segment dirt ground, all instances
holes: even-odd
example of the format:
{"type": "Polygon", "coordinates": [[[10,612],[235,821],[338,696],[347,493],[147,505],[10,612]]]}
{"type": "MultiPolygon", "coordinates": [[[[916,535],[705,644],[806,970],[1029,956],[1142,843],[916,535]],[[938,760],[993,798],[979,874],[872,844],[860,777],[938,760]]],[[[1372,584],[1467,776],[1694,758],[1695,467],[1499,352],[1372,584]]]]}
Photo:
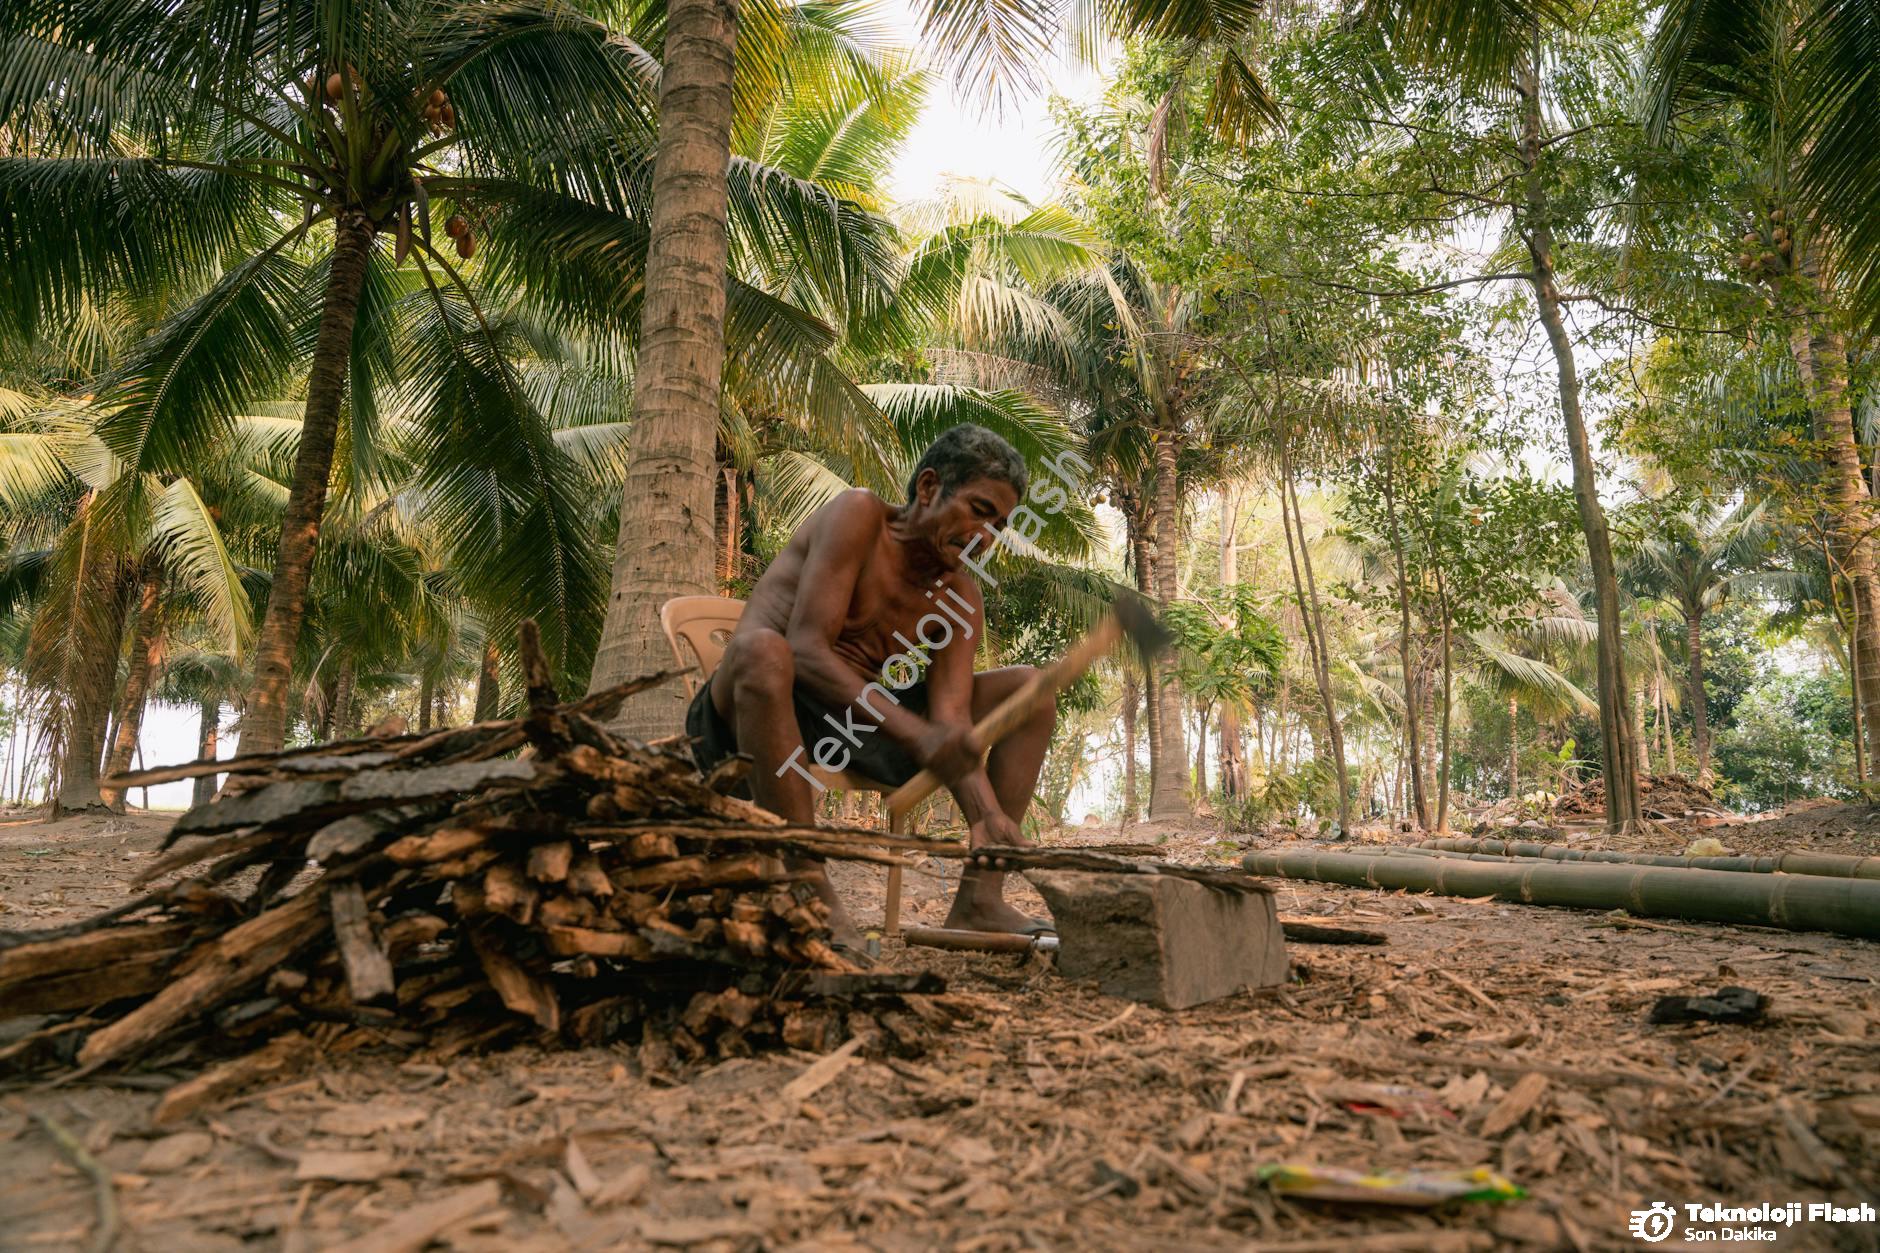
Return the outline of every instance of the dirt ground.
{"type": "MultiPolygon", "coordinates": [[[[442,1234],[443,1247],[471,1251],[650,1249],[944,1250],[1250,1248],[1296,1251],[1685,1248],[1684,1226],[1653,1247],[1627,1235],[1628,1212],[1653,1204],[1871,1203],[1880,1188],[1880,944],[1833,937],[1291,883],[1279,886],[1280,914],[1385,932],[1387,948],[1291,945],[1292,984],[1175,1013],[1118,1000],[1058,977],[1047,957],[969,956],[885,944],[887,965],[941,971],[967,1019],[924,1059],[828,1063],[787,1096],[782,1089],[818,1061],[806,1054],[727,1062],[676,1085],[643,1079],[630,1047],[549,1053],[530,1048],[440,1062],[396,1051],[327,1057],[311,1072],[159,1133],[147,1127],[156,1092],[176,1076],[149,1072],[49,1088],[13,1085],[0,1108],[0,1250],[86,1249],[96,1233],[94,1187],[59,1154],[34,1112],[67,1127],[109,1171],[122,1222],[118,1250],[329,1249],[485,1180],[492,1199],[442,1234]],[[1492,1169],[1523,1187],[1526,1199],[1426,1211],[1276,1198],[1256,1173],[1275,1162],[1376,1169],[1492,1169]],[[1648,1026],[1645,1015],[1658,996],[1747,984],[1772,998],[1767,1020],[1755,1026],[1648,1026]]],[[[114,903],[160,839],[165,817],[0,824],[0,929],[61,925],[114,903]]],[[[1831,818],[1818,806],[1783,820],[1701,830],[1733,848],[1880,852],[1880,827],[1864,809],[1831,818]]],[[[1124,832],[1175,859],[1231,862],[1247,846],[1196,825],[1124,832]]],[[[1875,1249],[1880,1224],[1818,1222],[1772,1227],[1782,1249],[1875,1249]]],[[[910,876],[910,921],[938,924],[950,889],[936,863],[910,876]]],[[[859,869],[838,879],[859,917],[880,917],[882,874],[859,869]]],[[[1628,845],[1678,852],[1690,833],[1667,828],[1628,845]]],[[[1080,828],[1052,842],[1115,840],[1119,833],[1080,828]]],[[[1043,904],[1025,887],[1014,898],[1037,913],[1043,904]]]]}

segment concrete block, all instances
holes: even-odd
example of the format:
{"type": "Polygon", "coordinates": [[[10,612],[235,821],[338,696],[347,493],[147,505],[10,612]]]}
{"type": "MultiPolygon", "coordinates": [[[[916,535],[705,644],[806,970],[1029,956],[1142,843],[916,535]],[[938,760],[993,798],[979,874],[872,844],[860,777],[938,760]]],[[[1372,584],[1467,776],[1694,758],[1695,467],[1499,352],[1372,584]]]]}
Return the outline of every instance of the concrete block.
{"type": "Polygon", "coordinates": [[[1229,892],[1184,879],[1134,874],[1038,870],[1025,872],[1051,909],[1060,938],[1057,967],[1066,978],[1095,978],[1103,992],[1176,1010],[1228,996],[1245,989],[1283,985],[1288,975],[1288,959],[1272,894],[1229,892]]]}

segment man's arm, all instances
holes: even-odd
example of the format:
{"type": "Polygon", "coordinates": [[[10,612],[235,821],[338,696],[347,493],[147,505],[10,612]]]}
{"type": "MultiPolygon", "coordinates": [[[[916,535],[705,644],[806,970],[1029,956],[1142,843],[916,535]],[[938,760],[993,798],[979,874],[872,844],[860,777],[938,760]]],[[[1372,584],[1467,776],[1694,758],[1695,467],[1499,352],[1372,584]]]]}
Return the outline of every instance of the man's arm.
{"type": "MultiPolygon", "coordinates": [[[[935,650],[928,672],[929,718],[955,742],[971,733],[974,648],[957,639],[951,647],[935,650]]],[[[948,784],[970,828],[972,846],[1023,843],[1018,827],[1000,807],[984,766],[975,752],[970,768],[948,784]]],[[[964,592],[969,603],[968,621],[984,623],[983,595],[977,585],[966,579],[964,592]]]]}

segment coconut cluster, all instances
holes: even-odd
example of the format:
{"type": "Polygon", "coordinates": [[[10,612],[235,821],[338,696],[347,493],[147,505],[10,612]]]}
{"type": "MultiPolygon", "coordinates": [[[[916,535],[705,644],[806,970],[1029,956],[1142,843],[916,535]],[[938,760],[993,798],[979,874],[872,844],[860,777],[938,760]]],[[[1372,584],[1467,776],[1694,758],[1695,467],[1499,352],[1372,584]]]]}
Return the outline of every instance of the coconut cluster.
{"type": "Polygon", "coordinates": [[[1736,261],[1740,270],[1753,276],[1781,274],[1793,261],[1793,241],[1784,209],[1777,207],[1768,210],[1766,223],[1761,220],[1754,222],[1741,238],[1742,251],[1737,254],[1736,261]]]}

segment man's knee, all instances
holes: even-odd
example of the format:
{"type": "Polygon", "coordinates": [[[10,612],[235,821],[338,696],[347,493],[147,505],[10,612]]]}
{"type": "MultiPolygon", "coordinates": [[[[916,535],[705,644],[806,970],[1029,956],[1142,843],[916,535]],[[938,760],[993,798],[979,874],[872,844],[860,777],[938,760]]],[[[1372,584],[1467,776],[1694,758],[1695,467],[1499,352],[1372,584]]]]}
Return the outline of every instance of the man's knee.
{"type": "MultiPolygon", "coordinates": [[[[1049,731],[1055,727],[1057,716],[1057,698],[1055,693],[1045,692],[1040,695],[1027,721],[1026,726],[1049,731]]],[[[1019,666],[1011,668],[1016,671],[1017,685],[1021,689],[1039,675],[1039,668],[1031,666],[1019,666]]]]}
{"type": "Polygon", "coordinates": [[[769,695],[790,692],[794,683],[794,656],[788,640],[780,633],[767,627],[736,635],[729,645],[721,665],[728,670],[735,689],[769,695]]]}

